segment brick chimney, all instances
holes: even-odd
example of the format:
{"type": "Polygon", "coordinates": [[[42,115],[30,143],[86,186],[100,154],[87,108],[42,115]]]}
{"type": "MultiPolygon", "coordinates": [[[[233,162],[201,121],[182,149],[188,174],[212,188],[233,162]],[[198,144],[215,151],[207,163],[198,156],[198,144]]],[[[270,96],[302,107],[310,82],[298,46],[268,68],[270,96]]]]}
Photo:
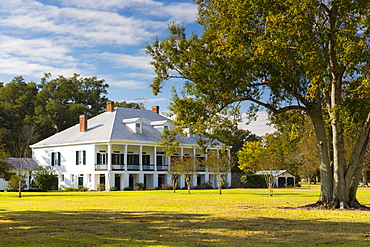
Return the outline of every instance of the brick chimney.
{"type": "Polygon", "coordinates": [[[152,106],[152,111],[158,114],[159,114],[159,106],[152,106]]]}
{"type": "Polygon", "coordinates": [[[114,101],[109,101],[111,100],[107,101],[106,106],[106,112],[113,112],[114,108],[114,101]]]}
{"type": "Polygon", "coordinates": [[[80,132],[84,132],[86,131],[88,126],[87,125],[87,116],[85,115],[80,115],[79,119],[80,121],[80,132]]]}

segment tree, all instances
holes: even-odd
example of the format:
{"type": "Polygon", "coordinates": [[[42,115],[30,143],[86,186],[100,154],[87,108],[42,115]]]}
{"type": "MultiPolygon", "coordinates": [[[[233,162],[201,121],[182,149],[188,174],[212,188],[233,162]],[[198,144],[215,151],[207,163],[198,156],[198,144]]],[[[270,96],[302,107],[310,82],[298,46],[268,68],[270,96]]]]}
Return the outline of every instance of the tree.
{"type": "Polygon", "coordinates": [[[170,165],[168,169],[168,175],[172,176],[171,177],[171,184],[173,188],[173,192],[176,193],[176,189],[178,185],[178,181],[180,176],[181,176],[181,171],[179,167],[181,166],[182,159],[179,157],[175,157],[171,159],[171,161],[170,165]]]}
{"type": "Polygon", "coordinates": [[[369,64],[370,56],[370,33],[368,28],[370,24],[370,2],[366,0],[331,0],[275,1],[253,0],[237,1],[213,0],[199,0],[199,23],[204,27],[202,36],[193,34],[187,39],[184,27],[171,25],[169,37],[161,41],[155,40],[151,46],[147,46],[147,51],[152,57],[152,62],[156,75],[151,85],[154,94],[159,94],[164,82],[174,78],[185,79],[180,95],[175,89],[170,109],[177,117],[175,123],[183,128],[190,128],[193,132],[206,133],[229,124],[235,124],[240,118],[241,102],[253,102],[251,112],[256,112],[257,106],[265,107],[273,116],[296,109],[310,117],[314,126],[320,163],[320,174],[322,182],[320,197],[316,205],[334,208],[361,207],[356,197],[357,189],[361,176],[362,160],[369,140],[370,124],[370,82],[369,64]],[[346,132],[354,121],[359,128],[349,160],[345,158],[345,144],[346,132]]]}
{"type": "Polygon", "coordinates": [[[307,124],[302,127],[301,125],[302,129],[299,134],[299,140],[297,144],[297,150],[292,153],[292,159],[297,165],[299,175],[307,180],[308,188],[310,188],[311,180],[316,173],[319,169],[319,159],[316,146],[315,148],[315,139],[313,133],[312,124],[307,124]]]}
{"type": "Polygon", "coordinates": [[[76,120],[80,115],[85,114],[89,117],[95,116],[103,112],[106,106],[107,98],[104,96],[107,92],[108,84],[104,83],[104,80],[98,79],[95,77],[81,77],[77,74],[68,78],[60,75],[55,79],[49,80],[51,74],[45,74],[38,86],[40,90],[37,96],[38,104],[35,110],[36,114],[36,122],[42,131],[41,138],[44,138],[61,131],[75,124],[76,120]]]}
{"type": "Polygon", "coordinates": [[[212,154],[212,155],[207,156],[206,160],[203,161],[203,165],[205,165],[208,171],[212,173],[215,177],[217,182],[218,188],[218,194],[222,195],[222,188],[225,182],[225,179],[228,173],[230,173],[231,167],[233,163],[232,160],[231,156],[226,153],[222,153],[218,155],[217,155],[212,154]]]}
{"type": "Polygon", "coordinates": [[[7,161],[8,154],[7,153],[4,148],[4,145],[2,144],[0,144],[0,178],[6,179],[6,180],[10,179],[11,174],[10,169],[10,165],[7,161]]]}
{"type": "Polygon", "coordinates": [[[260,142],[251,142],[247,141],[243,146],[242,150],[239,150],[237,154],[239,162],[239,168],[247,173],[250,172],[254,173],[258,171],[262,172],[267,186],[269,191],[269,195],[271,196],[273,195],[274,179],[274,175],[273,171],[277,169],[281,164],[277,155],[276,152],[268,147],[263,147],[260,142]]]}
{"type": "Polygon", "coordinates": [[[55,172],[52,167],[48,166],[46,167],[40,167],[38,171],[34,174],[35,181],[38,188],[43,191],[49,191],[47,190],[57,189],[57,185],[58,179],[57,174],[55,174],[55,172]]]}
{"type": "Polygon", "coordinates": [[[194,157],[175,157],[171,162],[171,166],[169,170],[171,170],[172,175],[175,175],[176,182],[175,184],[173,179],[173,186],[178,182],[178,178],[182,176],[184,179],[187,187],[188,193],[189,194],[190,194],[191,186],[192,183],[195,175],[196,175],[198,166],[199,166],[199,161],[194,157]]]}
{"type": "Polygon", "coordinates": [[[15,191],[24,190],[26,187],[26,180],[25,182],[26,177],[24,174],[18,173],[16,174],[12,174],[8,182],[7,189],[9,191],[15,191]]]}

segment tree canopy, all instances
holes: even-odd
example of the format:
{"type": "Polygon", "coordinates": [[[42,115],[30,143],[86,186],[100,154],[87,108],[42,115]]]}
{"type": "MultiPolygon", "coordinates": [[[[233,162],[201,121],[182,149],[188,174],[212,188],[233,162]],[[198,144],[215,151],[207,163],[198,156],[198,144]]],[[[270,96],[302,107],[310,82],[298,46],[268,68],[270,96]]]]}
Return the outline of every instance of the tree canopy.
{"type": "Polygon", "coordinates": [[[192,34],[188,39],[183,26],[170,25],[168,39],[154,41],[152,45],[147,45],[147,51],[153,58],[152,64],[156,73],[156,77],[151,85],[154,94],[158,94],[166,81],[180,78],[185,80],[180,89],[173,89],[173,101],[170,108],[177,117],[174,123],[197,133],[210,133],[220,128],[234,124],[240,120],[240,112],[243,101],[251,103],[250,111],[255,113],[258,107],[264,107],[273,115],[296,110],[308,116],[312,120],[316,136],[322,182],[320,198],[316,204],[331,207],[356,207],[360,206],[356,198],[357,189],[363,157],[369,140],[370,122],[369,96],[370,82],[369,64],[370,56],[370,2],[366,0],[304,0],[300,1],[230,0],[198,0],[199,10],[199,23],[204,27],[202,35],[192,34]],[[344,147],[350,128],[356,137],[351,147],[344,147]],[[350,150],[349,158],[345,157],[346,149],[350,150]]]}
{"type": "Polygon", "coordinates": [[[25,82],[22,76],[15,77],[11,82],[0,85],[0,117],[1,119],[0,126],[5,146],[11,156],[19,157],[20,140],[24,137],[24,128],[34,128],[37,139],[32,140],[32,143],[36,141],[40,140],[74,125],[78,120],[79,115],[87,114],[90,118],[104,111],[107,99],[106,97],[108,85],[101,79],[94,77],[82,77],[76,74],[71,77],[58,76],[56,79],[50,79],[51,74],[45,74],[40,83],[30,82],[25,82]]]}

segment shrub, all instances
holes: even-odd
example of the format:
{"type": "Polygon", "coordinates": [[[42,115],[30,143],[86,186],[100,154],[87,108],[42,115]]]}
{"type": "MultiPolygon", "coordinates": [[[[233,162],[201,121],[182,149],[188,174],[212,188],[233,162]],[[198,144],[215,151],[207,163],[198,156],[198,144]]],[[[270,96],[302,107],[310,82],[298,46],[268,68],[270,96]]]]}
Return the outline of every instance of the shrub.
{"type": "Polygon", "coordinates": [[[242,176],[241,179],[242,186],[245,188],[267,188],[266,182],[264,176],[265,175],[260,175],[249,174],[242,176]]]}
{"type": "Polygon", "coordinates": [[[98,187],[98,191],[105,191],[105,184],[99,184],[98,187]]]}
{"type": "Polygon", "coordinates": [[[64,191],[77,191],[77,188],[70,187],[66,187],[65,189],[64,187],[64,191]]]}
{"type": "Polygon", "coordinates": [[[146,185],[143,183],[135,183],[135,186],[138,186],[138,190],[146,190],[146,185]]]}
{"type": "Polygon", "coordinates": [[[82,185],[79,185],[78,187],[78,191],[88,191],[88,188],[82,185]]]}
{"type": "Polygon", "coordinates": [[[56,174],[54,172],[53,168],[49,166],[45,167],[40,167],[38,171],[34,174],[34,176],[36,183],[37,187],[42,191],[53,190],[58,188],[58,178],[56,174]]]}
{"type": "Polygon", "coordinates": [[[125,187],[124,190],[127,191],[133,190],[133,188],[131,187],[125,187]]]}
{"type": "Polygon", "coordinates": [[[117,191],[119,190],[115,187],[111,187],[110,190],[111,191],[117,191]]]}
{"type": "Polygon", "coordinates": [[[208,181],[207,182],[201,183],[201,184],[197,186],[197,188],[204,189],[213,189],[212,182],[208,181]]]}
{"type": "Polygon", "coordinates": [[[21,179],[21,190],[24,190],[26,187],[25,177],[24,175],[16,174],[12,174],[9,181],[8,182],[7,191],[18,191],[19,189],[19,182],[21,179]]]}

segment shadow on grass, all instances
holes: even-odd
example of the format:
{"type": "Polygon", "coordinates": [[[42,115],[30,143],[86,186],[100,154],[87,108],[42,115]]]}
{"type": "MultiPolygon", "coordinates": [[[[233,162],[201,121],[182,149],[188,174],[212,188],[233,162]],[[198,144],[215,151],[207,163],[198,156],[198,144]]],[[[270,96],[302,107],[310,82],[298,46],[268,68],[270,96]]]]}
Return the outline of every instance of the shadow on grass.
{"type": "Polygon", "coordinates": [[[369,222],[354,223],[344,222],[336,222],[319,219],[313,220],[289,220],[280,218],[260,217],[242,220],[238,219],[216,218],[206,214],[193,214],[141,211],[134,212],[116,211],[101,212],[103,211],[55,212],[22,211],[9,213],[0,213],[0,246],[7,246],[146,246],[270,246],[339,246],[345,244],[351,246],[369,246],[370,242],[369,222]]]}

